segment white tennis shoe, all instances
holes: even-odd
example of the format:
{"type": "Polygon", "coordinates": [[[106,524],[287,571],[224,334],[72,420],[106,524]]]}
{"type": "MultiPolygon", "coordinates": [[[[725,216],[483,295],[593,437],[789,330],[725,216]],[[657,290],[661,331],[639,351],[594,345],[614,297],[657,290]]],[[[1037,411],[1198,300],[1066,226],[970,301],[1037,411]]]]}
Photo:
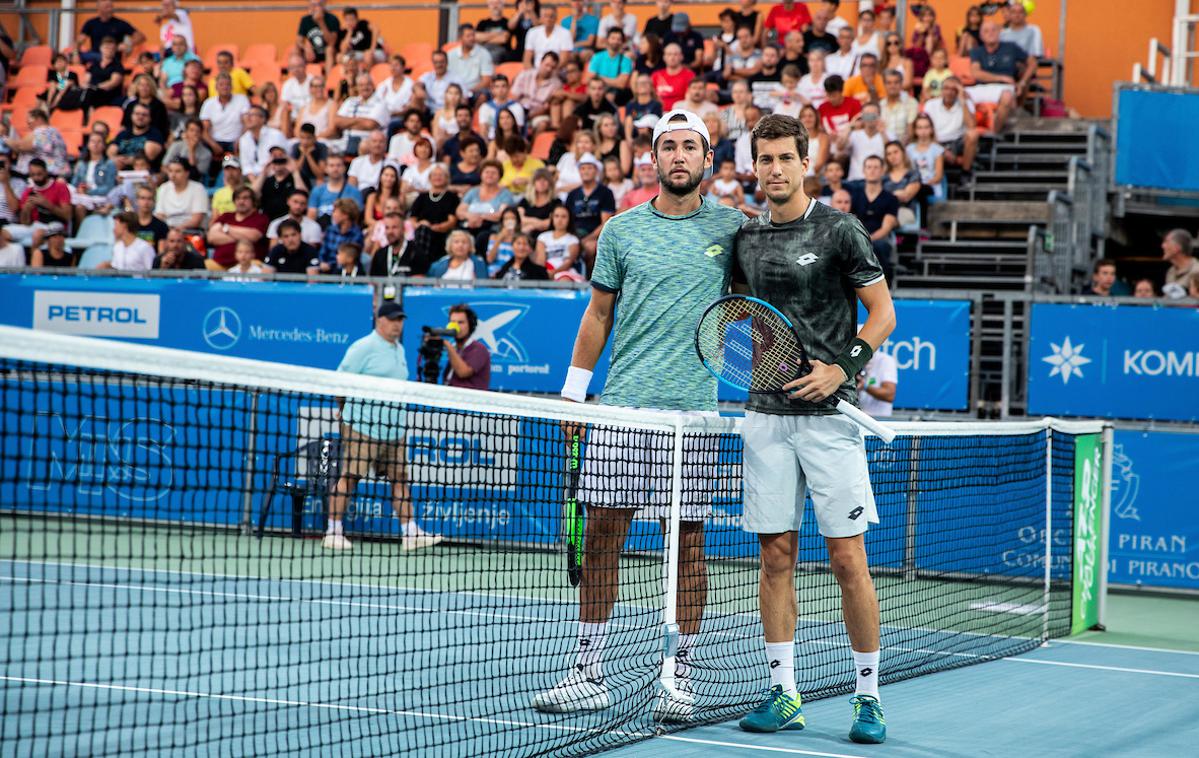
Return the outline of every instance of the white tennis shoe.
{"type": "Polygon", "coordinates": [[[676,680],[675,690],[671,691],[662,691],[658,693],[653,710],[654,721],[670,723],[680,723],[690,721],[695,715],[695,698],[690,686],[686,680],[676,680]]]}
{"type": "Polygon", "coordinates": [[[326,534],[322,541],[322,547],[326,549],[346,551],[352,550],[352,544],[344,535],[336,534],[326,534]]]}
{"type": "Polygon", "coordinates": [[[536,695],[532,701],[532,706],[539,711],[551,713],[572,713],[582,711],[590,711],[606,709],[610,703],[608,691],[602,680],[588,679],[580,668],[574,667],[564,679],[552,688],[536,695]]]}
{"type": "Polygon", "coordinates": [[[402,536],[402,549],[405,551],[412,551],[431,547],[443,541],[444,537],[439,534],[433,534],[424,532],[413,534],[402,536]]]}

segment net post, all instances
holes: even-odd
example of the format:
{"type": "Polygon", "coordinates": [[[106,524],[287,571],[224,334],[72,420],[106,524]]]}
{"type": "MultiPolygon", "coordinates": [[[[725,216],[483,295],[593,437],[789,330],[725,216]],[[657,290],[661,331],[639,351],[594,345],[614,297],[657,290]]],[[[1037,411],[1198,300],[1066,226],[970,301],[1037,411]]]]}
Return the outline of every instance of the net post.
{"type": "Polygon", "coordinates": [[[256,423],[259,392],[255,390],[249,393],[247,437],[243,470],[243,512],[241,521],[242,533],[247,536],[253,535],[255,530],[253,524],[254,462],[256,455],[256,423]]]}
{"type": "Polygon", "coordinates": [[[1105,630],[1109,561],[1109,534],[1111,515],[1112,465],[1114,438],[1114,426],[1110,423],[1104,423],[1102,433],[1103,447],[1102,466],[1101,527],[1099,536],[1100,550],[1100,568],[1098,604],[1098,624],[1096,628],[1101,631],[1105,630]]]}
{"type": "Polygon", "coordinates": [[[679,418],[674,423],[671,468],[671,496],[667,524],[665,559],[665,583],[662,632],[663,658],[659,681],[666,693],[675,690],[675,674],[679,637],[679,631],[677,614],[679,571],[680,535],[683,459],[683,419],[679,418]]]}
{"type": "Polygon", "coordinates": [[[1046,461],[1045,506],[1045,528],[1044,581],[1042,611],[1042,645],[1048,645],[1049,635],[1052,570],[1052,527],[1053,459],[1053,433],[1052,420],[1047,419],[1045,429],[1046,461]]]}

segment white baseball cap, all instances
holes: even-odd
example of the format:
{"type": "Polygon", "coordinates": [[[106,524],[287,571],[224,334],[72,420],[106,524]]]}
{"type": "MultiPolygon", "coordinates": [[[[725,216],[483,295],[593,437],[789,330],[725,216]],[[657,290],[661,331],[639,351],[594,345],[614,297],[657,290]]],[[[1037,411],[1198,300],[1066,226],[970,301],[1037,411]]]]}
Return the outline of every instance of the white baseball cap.
{"type": "Polygon", "coordinates": [[[642,153],[635,158],[634,163],[634,167],[648,166],[652,166],[653,162],[649,153],[642,153]]]}
{"type": "Polygon", "coordinates": [[[655,126],[653,133],[652,143],[655,147],[659,139],[664,133],[679,131],[693,131],[701,135],[710,148],[711,140],[709,132],[702,119],[694,113],[680,109],[675,109],[663,115],[655,126]],[[685,119],[675,120],[679,115],[685,119]]]}
{"type": "Polygon", "coordinates": [[[576,167],[580,167],[586,165],[592,165],[599,169],[603,169],[603,163],[599,160],[591,153],[585,153],[576,161],[576,167]]]}

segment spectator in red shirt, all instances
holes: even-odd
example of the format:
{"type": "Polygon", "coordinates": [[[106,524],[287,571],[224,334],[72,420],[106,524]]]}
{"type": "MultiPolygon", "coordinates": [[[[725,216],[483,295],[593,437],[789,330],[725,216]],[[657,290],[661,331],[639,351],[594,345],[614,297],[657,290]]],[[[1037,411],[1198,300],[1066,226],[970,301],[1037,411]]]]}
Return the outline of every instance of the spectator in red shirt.
{"type": "Polygon", "coordinates": [[[21,195],[19,203],[19,224],[9,224],[3,229],[11,241],[29,247],[32,251],[30,265],[35,267],[57,265],[62,266],[73,265],[73,256],[66,254],[62,236],[66,225],[71,219],[72,211],[70,190],[65,182],[50,175],[44,159],[34,158],[28,164],[28,184],[21,195]],[[43,258],[40,247],[49,238],[50,256],[43,258]]]}
{"type": "Polygon", "coordinates": [[[773,30],[776,41],[782,41],[788,32],[793,30],[803,32],[811,23],[812,19],[805,3],[792,0],[786,0],[781,4],[770,9],[763,27],[766,32],[773,30]]]}
{"type": "Polygon", "coordinates": [[[666,64],[665,68],[653,73],[652,78],[656,90],[662,103],[663,111],[667,112],[673,109],[676,103],[685,97],[688,85],[695,76],[694,71],[683,66],[683,54],[679,45],[671,43],[664,48],[663,59],[666,64]]]}
{"type": "Polygon", "coordinates": [[[488,390],[490,382],[491,357],[488,349],[476,333],[478,326],[478,317],[469,305],[462,303],[451,307],[449,315],[450,321],[458,326],[458,332],[454,340],[444,339],[448,359],[443,381],[449,386],[488,390]]]}
{"type": "Polygon", "coordinates": [[[266,234],[270,221],[266,216],[257,210],[257,197],[250,187],[241,187],[234,194],[235,211],[222,214],[215,218],[209,228],[207,238],[209,245],[213,246],[213,260],[224,268],[232,266],[236,260],[236,244],[243,239],[254,244],[257,259],[264,259],[266,252],[266,234]]]}
{"type": "Polygon", "coordinates": [[[824,85],[826,93],[826,101],[819,106],[818,110],[823,127],[830,137],[835,139],[842,127],[847,127],[862,109],[862,105],[856,98],[846,98],[844,94],[844,80],[838,75],[831,75],[825,79],[824,85]]]}

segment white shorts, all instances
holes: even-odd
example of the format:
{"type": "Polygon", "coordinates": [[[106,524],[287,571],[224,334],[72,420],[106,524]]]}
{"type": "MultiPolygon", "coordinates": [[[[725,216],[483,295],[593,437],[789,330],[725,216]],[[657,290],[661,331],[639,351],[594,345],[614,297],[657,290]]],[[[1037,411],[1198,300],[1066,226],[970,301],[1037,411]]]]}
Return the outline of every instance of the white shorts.
{"type": "Polygon", "coordinates": [[[1004,93],[1014,93],[1015,89],[1014,85],[1003,83],[991,83],[974,85],[966,88],[966,92],[972,101],[976,103],[995,104],[999,103],[1004,93]]]}
{"type": "MultiPolygon", "coordinates": [[[[671,471],[672,435],[668,433],[593,426],[589,431],[583,451],[578,498],[586,507],[637,509],[639,519],[668,519],[671,499],[671,471]]],[[[684,435],[681,521],[703,521],[710,515],[720,450],[719,438],[713,435],[684,435]]],[[[687,416],[717,416],[717,412],[699,411],[665,411],[687,416]]]]}
{"type": "Polygon", "coordinates": [[[820,533],[826,537],[841,538],[865,533],[868,523],[878,523],[878,518],[868,472],[864,443],[859,426],[841,414],[817,416],[764,414],[748,411],[742,424],[744,496],[744,531],[763,534],[778,534],[801,529],[806,493],[811,494],[820,533]]]}

